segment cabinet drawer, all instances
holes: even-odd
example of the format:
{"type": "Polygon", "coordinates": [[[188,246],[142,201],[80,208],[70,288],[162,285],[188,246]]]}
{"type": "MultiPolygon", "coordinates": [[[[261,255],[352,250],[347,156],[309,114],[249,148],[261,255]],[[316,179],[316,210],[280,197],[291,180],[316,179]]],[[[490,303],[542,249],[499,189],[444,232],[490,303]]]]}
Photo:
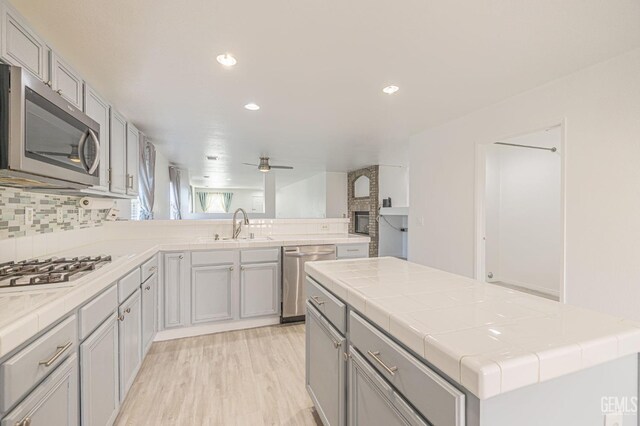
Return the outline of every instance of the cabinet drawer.
{"type": "Polygon", "coordinates": [[[158,260],[157,256],[156,255],[141,265],[141,281],[143,282],[145,281],[158,270],[158,260]]]}
{"type": "Polygon", "coordinates": [[[217,251],[195,251],[191,253],[191,264],[195,266],[198,265],[207,265],[228,264],[235,263],[237,258],[237,252],[230,250],[221,250],[217,251]]]}
{"type": "Polygon", "coordinates": [[[140,268],[136,268],[118,281],[118,302],[121,303],[127,299],[130,295],[138,289],[141,283],[141,277],[140,268]]]}
{"type": "Polygon", "coordinates": [[[0,411],[4,412],[16,402],[33,386],[54,370],[67,356],[75,351],[77,340],[77,325],[76,316],[73,315],[55,327],[5,362],[0,368],[0,376],[2,387],[2,395],[0,399],[0,411]]]}
{"type": "Polygon", "coordinates": [[[307,296],[310,303],[320,311],[342,334],[346,334],[346,305],[330,293],[317,283],[308,277],[306,283],[307,296]]]}
{"type": "Polygon", "coordinates": [[[69,426],[75,426],[79,425],[78,394],[78,359],[74,353],[63,363],[2,420],[1,426],[38,426],[42,425],[69,426]]]}
{"type": "Polygon", "coordinates": [[[337,247],[337,259],[348,258],[364,258],[369,257],[369,245],[365,243],[361,244],[339,245],[337,247]]]}
{"type": "Polygon", "coordinates": [[[100,295],[84,306],[79,311],[79,335],[81,340],[87,337],[94,330],[112,313],[118,308],[118,299],[117,286],[114,285],[100,295]]]}
{"type": "Polygon", "coordinates": [[[464,426],[465,398],[464,394],[450,384],[443,378],[433,371],[375,328],[364,319],[351,311],[349,318],[349,325],[351,344],[355,346],[379,373],[384,377],[410,401],[429,422],[441,426],[464,426]]]}
{"type": "Polygon", "coordinates": [[[276,248],[274,249],[252,250],[241,250],[241,263],[249,263],[272,262],[278,262],[279,258],[280,249],[276,248]]]}

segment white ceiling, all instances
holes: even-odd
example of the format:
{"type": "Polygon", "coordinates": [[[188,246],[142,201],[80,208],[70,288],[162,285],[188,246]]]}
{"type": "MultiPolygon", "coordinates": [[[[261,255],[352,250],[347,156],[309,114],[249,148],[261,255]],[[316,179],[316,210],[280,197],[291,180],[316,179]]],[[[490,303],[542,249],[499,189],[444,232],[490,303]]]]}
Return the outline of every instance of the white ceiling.
{"type": "Polygon", "coordinates": [[[270,154],[273,163],[295,165],[296,172],[278,171],[279,176],[300,176],[321,171],[344,171],[371,164],[407,164],[406,147],[409,135],[534,87],[640,45],[640,0],[347,0],[217,0],[11,0],[31,23],[86,79],[154,140],[170,161],[187,166],[195,176],[216,175],[221,183],[231,178],[235,187],[255,179],[256,171],[240,163],[257,161],[259,154],[270,154]],[[236,67],[226,70],[215,61],[216,54],[230,52],[239,59],[236,67]],[[401,90],[390,97],[380,91],[387,84],[397,84],[401,90]],[[248,102],[257,102],[263,109],[253,113],[242,108],[248,102]],[[205,153],[221,156],[215,164],[204,160],[205,153]]]}

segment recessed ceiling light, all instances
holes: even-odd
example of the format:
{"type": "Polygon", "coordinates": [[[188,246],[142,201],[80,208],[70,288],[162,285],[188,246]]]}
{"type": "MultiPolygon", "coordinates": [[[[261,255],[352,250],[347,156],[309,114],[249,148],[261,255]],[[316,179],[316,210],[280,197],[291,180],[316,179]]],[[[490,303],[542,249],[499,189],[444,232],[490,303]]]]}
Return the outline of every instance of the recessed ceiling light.
{"type": "Polygon", "coordinates": [[[256,111],[260,109],[260,106],[254,103],[249,103],[244,106],[245,109],[253,111],[256,111]]]}
{"type": "Polygon", "coordinates": [[[219,159],[219,157],[218,156],[208,155],[206,157],[207,160],[215,161],[219,159]]]}
{"type": "Polygon", "coordinates": [[[221,54],[216,57],[217,61],[224,66],[229,67],[236,65],[237,61],[235,57],[227,53],[223,54],[221,54]]]}
{"type": "Polygon", "coordinates": [[[399,89],[399,87],[394,85],[390,85],[382,89],[383,92],[387,94],[392,94],[398,91],[399,89]]]}

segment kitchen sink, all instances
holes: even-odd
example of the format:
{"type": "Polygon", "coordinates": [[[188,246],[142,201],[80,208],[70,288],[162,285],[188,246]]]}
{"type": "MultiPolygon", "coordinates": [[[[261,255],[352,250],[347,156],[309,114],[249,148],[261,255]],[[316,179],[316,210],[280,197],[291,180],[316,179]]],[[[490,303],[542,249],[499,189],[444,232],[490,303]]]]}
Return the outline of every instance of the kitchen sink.
{"type": "Polygon", "coordinates": [[[231,237],[221,238],[217,240],[213,237],[200,237],[197,242],[206,243],[229,242],[237,241],[246,242],[263,242],[272,241],[273,239],[269,237],[256,237],[252,238],[246,237],[240,237],[234,241],[231,237]]]}

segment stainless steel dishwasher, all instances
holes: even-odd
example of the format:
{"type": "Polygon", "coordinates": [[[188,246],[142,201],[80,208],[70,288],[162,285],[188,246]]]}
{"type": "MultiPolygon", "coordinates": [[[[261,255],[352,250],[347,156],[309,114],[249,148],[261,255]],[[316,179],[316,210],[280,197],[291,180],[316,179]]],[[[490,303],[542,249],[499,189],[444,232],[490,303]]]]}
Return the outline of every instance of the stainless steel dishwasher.
{"type": "Polygon", "coordinates": [[[282,300],[282,315],[281,322],[290,322],[303,320],[306,312],[305,305],[306,298],[304,265],[307,261],[336,260],[336,245],[315,245],[313,246],[297,246],[283,247],[282,300]]]}

